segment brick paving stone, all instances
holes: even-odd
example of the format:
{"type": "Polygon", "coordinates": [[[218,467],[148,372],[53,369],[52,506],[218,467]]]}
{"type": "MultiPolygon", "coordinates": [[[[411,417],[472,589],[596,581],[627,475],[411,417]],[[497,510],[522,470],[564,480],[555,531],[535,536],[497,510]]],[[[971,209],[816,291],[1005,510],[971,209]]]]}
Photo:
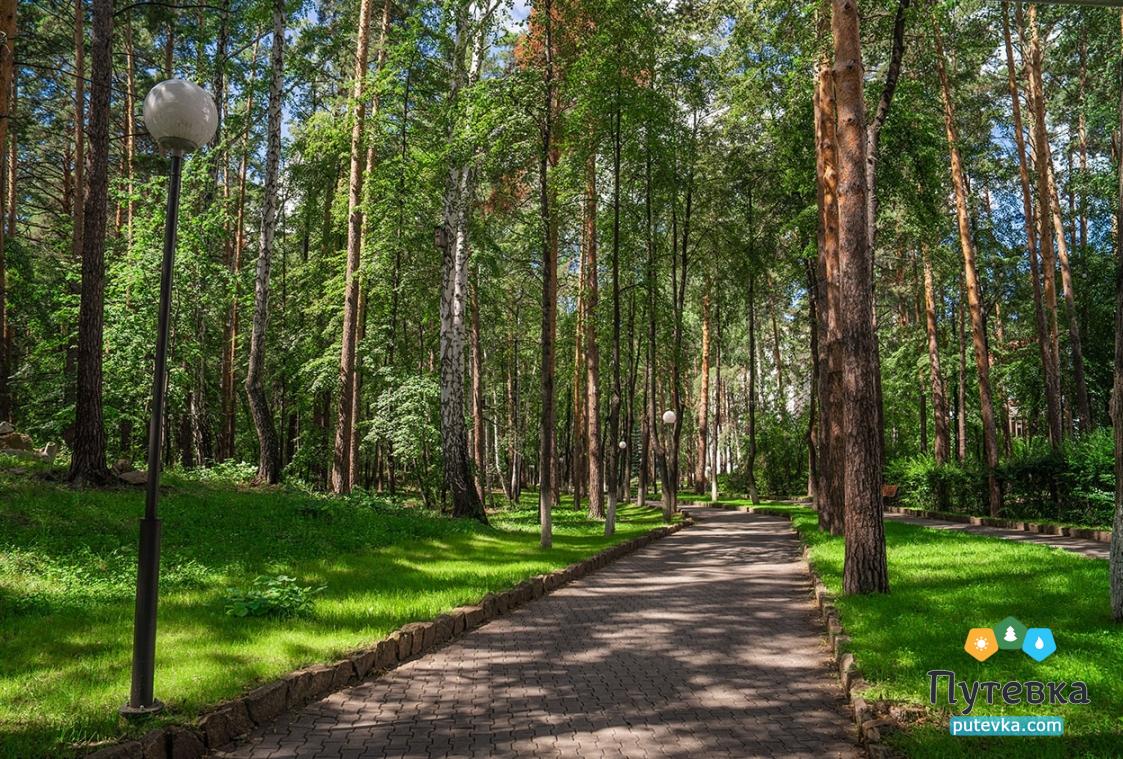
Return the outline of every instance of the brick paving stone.
{"type": "Polygon", "coordinates": [[[731,757],[859,757],[840,685],[833,674],[809,596],[810,581],[800,560],[800,547],[786,520],[772,516],[695,508],[696,526],[663,539],[484,626],[427,655],[280,718],[216,755],[233,759],[351,757],[555,757],[559,759],[731,757]]]}

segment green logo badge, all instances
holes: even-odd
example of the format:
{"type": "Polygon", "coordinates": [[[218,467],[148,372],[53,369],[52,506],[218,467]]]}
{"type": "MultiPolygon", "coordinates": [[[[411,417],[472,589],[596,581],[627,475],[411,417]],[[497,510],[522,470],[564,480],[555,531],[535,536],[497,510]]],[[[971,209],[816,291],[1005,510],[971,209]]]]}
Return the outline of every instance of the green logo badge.
{"type": "Polygon", "coordinates": [[[1010,616],[995,625],[993,629],[999,649],[1006,650],[1021,650],[1027,629],[1017,618],[1010,616]]]}

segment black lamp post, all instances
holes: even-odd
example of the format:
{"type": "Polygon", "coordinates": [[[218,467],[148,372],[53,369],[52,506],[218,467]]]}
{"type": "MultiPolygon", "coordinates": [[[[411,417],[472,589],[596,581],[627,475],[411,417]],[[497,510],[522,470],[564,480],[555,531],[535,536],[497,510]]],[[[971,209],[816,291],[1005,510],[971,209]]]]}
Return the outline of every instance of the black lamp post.
{"type": "Polygon", "coordinates": [[[170,170],[163,251],[151,421],[149,425],[145,516],[141,519],[137,579],[131,688],[129,701],[119,712],[128,717],[157,713],[164,705],[153,696],[161,523],[157,516],[167,372],[172,278],[176,239],[182,161],[185,154],[210,141],[217,127],[217,112],[211,95],[193,83],[174,79],[158,83],[146,97],[143,108],[145,125],[152,137],[170,156],[170,170]]]}

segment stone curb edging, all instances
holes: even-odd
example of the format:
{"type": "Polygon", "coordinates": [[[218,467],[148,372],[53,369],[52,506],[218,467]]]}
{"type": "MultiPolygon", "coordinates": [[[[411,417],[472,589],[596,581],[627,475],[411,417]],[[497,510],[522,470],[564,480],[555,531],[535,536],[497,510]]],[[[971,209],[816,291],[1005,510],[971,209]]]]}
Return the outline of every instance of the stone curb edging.
{"type": "MultiPolygon", "coordinates": [[[[813,591],[820,618],[826,630],[826,635],[833,660],[836,664],[843,691],[851,708],[859,737],[871,759],[888,759],[895,756],[894,752],[880,741],[882,729],[901,730],[901,724],[891,716],[879,716],[879,711],[863,695],[868,686],[857,667],[854,656],[849,650],[850,638],[845,633],[832,593],[827,588],[811,564],[809,548],[797,529],[789,524],[792,533],[800,540],[802,548],[801,558],[805,568],[812,581],[813,591]]],[[[716,507],[784,518],[791,522],[792,515],[748,506],[728,504],[699,504],[691,505],[716,507]]]]}
{"type": "Polygon", "coordinates": [[[1037,534],[1070,537],[1091,540],[1103,543],[1111,543],[1111,530],[1098,530],[1063,525],[993,517],[968,515],[959,513],[928,510],[909,507],[897,507],[885,506],[885,513],[948,521],[959,523],[1016,530],[1037,534]]]}
{"type": "Polygon", "coordinates": [[[383,639],[332,664],[317,665],[298,670],[254,689],[240,697],[219,705],[200,716],[192,725],[169,725],[154,729],[140,738],[107,746],[85,755],[87,759],[197,759],[224,746],[281,715],[365,680],[376,678],[403,663],[414,660],[475,628],[587,575],[653,542],[694,524],[693,518],[684,513],[680,522],[656,528],[638,537],[615,545],[576,563],[549,573],[532,577],[507,590],[486,595],[478,604],[458,607],[431,620],[406,624],[383,639]]]}

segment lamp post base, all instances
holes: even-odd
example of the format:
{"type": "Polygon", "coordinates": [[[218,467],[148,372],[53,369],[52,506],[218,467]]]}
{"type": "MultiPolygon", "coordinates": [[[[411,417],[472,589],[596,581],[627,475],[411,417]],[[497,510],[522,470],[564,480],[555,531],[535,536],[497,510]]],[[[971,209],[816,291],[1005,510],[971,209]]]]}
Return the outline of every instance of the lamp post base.
{"type": "Polygon", "coordinates": [[[119,709],[119,714],[126,719],[136,719],[145,717],[159,713],[163,711],[165,707],[164,703],[158,700],[153,700],[152,705],[134,707],[127,703],[119,709]]]}

